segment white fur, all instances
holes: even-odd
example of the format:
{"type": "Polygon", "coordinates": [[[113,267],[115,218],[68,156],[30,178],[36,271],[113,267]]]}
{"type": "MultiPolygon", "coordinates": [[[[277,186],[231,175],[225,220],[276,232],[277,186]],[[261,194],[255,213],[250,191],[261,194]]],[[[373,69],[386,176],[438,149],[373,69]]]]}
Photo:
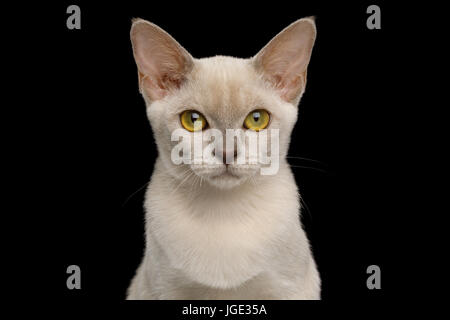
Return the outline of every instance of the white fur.
{"type": "MultiPolygon", "coordinates": [[[[269,70],[276,72],[277,66],[260,64],[261,54],[251,59],[240,59],[220,56],[206,59],[194,59],[169,36],[156,26],[139,19],[134,23],[132,31],[133,47],[139,70],[140,84],[147,106],[147,111],[158,147],[159,154],[146,195],[146,248],[144,258],[129,288],[127,299],[320,299],[320,280],[308,241],[299,221],[300,197],[293,175],[285,159],[292,129],[297,119],[297,104],[304,89],[307,64],[312,43],[308,43],[286,77],[281,76],[280,84],[273,83],[273,79],[280,79],[277,75],[268,75],[269,70]],[[260,166],[229,165],[230,175],[224,164],[212,168],[205,165],[174,165],[169,158],[173,144],[170,140],[171,132],[180,127],[179,115],[183,110],[195,109],[206,117],[210,126],[222,130],[229,128],[241,128],[246,115],[256,108],[267,109],[271,115],[270,129],[280,129],[280,169],[276,175],[258,175],[260,166]],[[138,48],[149,48],[139,44],[148,36],[163,42],[165,47],[170,47],[170,56],[166,61],[154,61],[138,48]],[[164,70],[153,71],[161,63],[171,74],[181,72],[165,83],[151,79],[165,79],[164,70]],[[173,52],[182,55],[182,59],[174,58],[173,52]],[[146,66],[146,70],[138,66],[146,66]]],[[[315,28],[305,27],[305,23],[314,26],[312,19],[303,19],[296,22],[282,32],[280,47],[286,48],[297,33],[314,32],[302,37],[303,41],[315,38],[315,28]]],[[[283,58],[283,53],[268,52],[266,47],[263,52],[278,64],[283,58]]],[[[158,59],[164,60],[166,48],[156,55],[158,59]]]]}

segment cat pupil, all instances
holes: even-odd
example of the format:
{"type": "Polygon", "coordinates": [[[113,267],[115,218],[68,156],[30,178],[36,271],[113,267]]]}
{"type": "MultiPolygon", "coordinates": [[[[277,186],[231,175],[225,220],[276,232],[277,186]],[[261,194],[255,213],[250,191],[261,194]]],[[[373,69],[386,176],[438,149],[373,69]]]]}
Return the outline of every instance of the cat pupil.
{"type": "Polygon", "coordinates": [[[199,118],[199,114],[195,113],[191,113],[191,119],[192,123],[195,123],[199,118]]]}
{"type": "Polygon", "coordinates": [[[253,118],[255,122],[258,122],[260,118],[260,113],[258,112],[254,112],[253,114],[253,118]]]}

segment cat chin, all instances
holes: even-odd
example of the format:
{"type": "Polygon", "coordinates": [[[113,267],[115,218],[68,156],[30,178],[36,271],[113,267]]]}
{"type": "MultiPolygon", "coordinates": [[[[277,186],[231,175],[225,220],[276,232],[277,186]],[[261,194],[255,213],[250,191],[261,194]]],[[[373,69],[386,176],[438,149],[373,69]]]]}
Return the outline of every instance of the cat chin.
{"type": "Polygon", "coordinates": [[[220,175],[212,177],[206,179],[209,184],[217,188],[224,190],[228,190],[238,186],[242,184],[247,178],[243,176],[238,176],[227,172],[220,175]]]}
{"type": "Polygon", "coordinates": [[[208,170],[204,171],[200,169],[197,171],[194,167],[190,167],[197,175],[201,177],[210,185],[221,190],[228,190],[232,189],[241,185],[253,176],[257,172],[257,168],[253,167],[235,167],[231,166],[227,169],[223,166],[218,166],[214,171],[208,170]]]}

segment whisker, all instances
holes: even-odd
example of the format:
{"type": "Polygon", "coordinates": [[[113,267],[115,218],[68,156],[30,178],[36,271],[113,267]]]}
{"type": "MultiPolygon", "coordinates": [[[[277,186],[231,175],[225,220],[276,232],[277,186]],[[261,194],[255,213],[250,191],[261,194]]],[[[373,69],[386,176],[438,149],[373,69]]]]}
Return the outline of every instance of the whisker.
{"type": "Polygon", "coordinates": [[[250,180],[251,184],[255,187],[257,186],[257,184],[256,180],[254,176],[250,176],[250,180]]]}
{"type": "Polygon", "coordinates": [[[143,185],[140,187],[134,192],[129,196],[126,199],[122,205],[122,208],[127,204],[130,199],[144,188],[151,182],[149,181],[147,182],[143,185]]]}
{"type": "Polygon", "coordinates": [[[192,175],[196,175],[191,171],[190,173],[186,175],[178,185],[171,193],[170,195],[173,195],[178,188],[188,180],[188,177],[189,179],[192,175]]]}
{"type": "Polygon", "coordinates": [[[310,210],[308,206],[303,198],[303,197],[300,196],[300,201],[302,205],[302,208],[304,205],[304,209],[305,208],[308,215],[311,221],[312,221],[312,215],[310,210]]]}
{"type": "Polygon", "coordinates": [[[294,168],[309,169],[314,170],[327,174],[325,173],[329,173],[327,171],[322,169],[308,166],[304,166],[294,165],[289,164],[291,168],[292,167],[294,168]]]}
{"type": "Polygon", "coordinates": [[[197,185],[198,183],[200,187],[200,181],[201,181],[199,176],[197,175],[195,175],[194,178],[193,187],[197,187],[197,185]]]}
{"type": "Polygon", "coordinates": [[[324,165],[326,166],[327,164],[321,161],[309,158],[304,157],[292,156],[286,156],[287,159],[295,159],[309,161],[317,163],[321,163],[319,164],[324,165]]]}
{"type": "MultiPolygon", "coordinates": [[[[150,182],[150,180],[140,187],[130,195],[128,196],[121,206],[122,206],[122,208],[138,193],[147,186],[150,182]]],[[[189,168],[182,172],[181,176],[184,177],[185,174],[191,170],[189,168]]]]}

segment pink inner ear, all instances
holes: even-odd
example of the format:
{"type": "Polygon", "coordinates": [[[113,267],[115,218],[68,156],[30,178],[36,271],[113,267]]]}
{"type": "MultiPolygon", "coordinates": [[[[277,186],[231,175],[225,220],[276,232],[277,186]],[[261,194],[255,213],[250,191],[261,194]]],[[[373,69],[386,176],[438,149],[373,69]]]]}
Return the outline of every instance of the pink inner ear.
{"type": "Polygon", "coordinates": [[[162,98],[167,95],[170,90],[179,88],[186,77],[186,73],[190,71],[194,61],[187,51],[183,48],[169,35],[157,26],[145,21],[141,20],[132,25],[131,37],[133,45],[133,51],[138,68],[139,82],[141,89],[153,100],[157,100],[162,98]]]}
{"type": "Polygon", "coordinates": [[[167,73],[162,75],[157,79],[153,79],[139,72],[139,83],[142,88],[149,96],[153,100],[158,100],[163,98],[173,89],[179,89],[185,79],[183,75],[179,72],[167,73]]]}
{"type": "Polygon", "coordinates": [[[281,98],[286,101],[288,102],[293,100],[299,95],[300,95],[302,90],[303,90],[305,83],[303,79],[307,76],[303,76],[301,75],[293,78],[286,83],[281,86],[281,98]]]}
{"type": "MultiPolygon", "coordinates": [[[[287,63],[286,61],[280,60],[280,57],[272,57],[274,59],[267,58],[264,62],[263,68],[265,76],[280,93],[280,97],[285,101],[289,102],[296,98],[301,92],[305,83],[304,79],[306,78],[306,71],[300,72],[306,68],[301,67],[301,61],[295,61],[291,60],[291,64],[287,63]]],[[[294,56],[290,59],[299,58],[294,56]]]]}
{"type": "Polygon", "coordinates": [[[274,86],[279,91],[282,98],[287,101],[291,101],[298,97],[302,92],[306,83],[306,72],[310,57],[315,38],[315,28],[312,19],[301,19],[292,24],[271,40],[267,46],[262,49],[255,58],[256,66],[274,86]]]}
{"type": "Polygon", "coordinates": [[[162,88],[158,85],[155,82],[155,81],[146,76],[140,72],[138,72],[139,80],[139,85],[141,92],[145,92],[149,97],[152,100],[159,100],[163,98],[167,95],[168,91],[162,88]]]}

